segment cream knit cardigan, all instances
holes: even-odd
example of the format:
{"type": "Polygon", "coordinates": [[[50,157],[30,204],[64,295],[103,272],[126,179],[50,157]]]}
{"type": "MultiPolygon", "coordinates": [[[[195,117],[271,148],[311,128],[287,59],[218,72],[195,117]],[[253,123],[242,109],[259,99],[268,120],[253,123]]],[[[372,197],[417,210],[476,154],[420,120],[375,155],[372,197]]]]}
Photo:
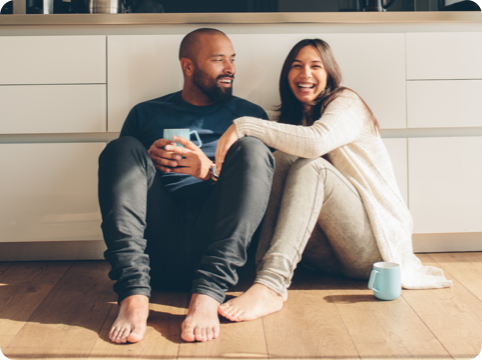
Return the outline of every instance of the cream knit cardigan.
{"type": "Polygon", "coordinates": [[[234,120],[239,137],[252,136],[261,140],[267,145],[287,153],[305,158],[315,158],[327,154],[329,160],[357,189],[364,203],[383,260],[401,264],[402,286],[407,289],[421,289],[450,287],[453,283],[444,277],[442,270],[431,266],[423,266],[421,262],[413,253],[411,237],[413,225],[411,216],[398,188],[391,163],[385,147],[379,135],[374,134],[368,112],[358,95],[349,90],[344,90],[341,95],[330,103],[320,119],[311,126],[300,126],[280,123],[249,117],[242,117],[234,120]]]}

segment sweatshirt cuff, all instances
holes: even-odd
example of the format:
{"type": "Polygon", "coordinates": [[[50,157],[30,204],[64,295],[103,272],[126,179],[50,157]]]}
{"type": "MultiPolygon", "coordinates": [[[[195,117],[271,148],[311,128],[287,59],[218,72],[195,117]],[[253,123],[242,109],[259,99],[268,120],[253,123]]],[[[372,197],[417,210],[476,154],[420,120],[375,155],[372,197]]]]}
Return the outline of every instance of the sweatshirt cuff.
{"type": "Polygon", "coordinates": [[[264,133],[264,128],[263,123],[268,120],[259,119],[245,116],[246,117],[241,117],[234,120],[238,137],[241,138],[245,136],[250,136],[255,137],[261,139],[264,133]]]}

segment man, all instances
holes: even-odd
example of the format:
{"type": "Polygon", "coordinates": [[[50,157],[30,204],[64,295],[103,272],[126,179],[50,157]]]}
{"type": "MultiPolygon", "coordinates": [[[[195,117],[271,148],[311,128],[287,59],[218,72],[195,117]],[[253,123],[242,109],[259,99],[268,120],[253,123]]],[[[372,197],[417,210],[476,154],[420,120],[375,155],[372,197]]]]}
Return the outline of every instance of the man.
{"type": "Polygon", "coordinates": [[[221,174],[216,174],[213,164],[217,140],[238,116],[251,116],[267,119],[266,114],[260,107],[231,95],[235,71],[234,61],[235,55],[231,42],[225,34],[215,29],[198,29],[185,36],[181,44],[179,57],[184,76],[184,83],[182,91],[136,105],[129,114],[122,129],[120,138],[108,144],[99,159],[99,201],[103,219],[102,228],[107,248],[105,256],[112,266],[109,276],[116,281],[114,287],[120,306],[119,314],[109,334],[111,341],[120,343],[140,341],[145,333],[151,288],[181,290],[191,288],[192,296],[187,315],[182,325],[181,337],[186,341],[208,341],[219,336],[218,306],[223,302],[227,289],[238,282],[237,270],[246,263],[248,245],[265,212],[269,196],[273,169],[273,158],[268,148],[259,140],[248,137],[240,138],[226,155],[221,174]],[[173,138],[185,147],[163,138],[163,129],[188,128],[198,132],[202,140],[202,150],[187,138],[173,138]]]}

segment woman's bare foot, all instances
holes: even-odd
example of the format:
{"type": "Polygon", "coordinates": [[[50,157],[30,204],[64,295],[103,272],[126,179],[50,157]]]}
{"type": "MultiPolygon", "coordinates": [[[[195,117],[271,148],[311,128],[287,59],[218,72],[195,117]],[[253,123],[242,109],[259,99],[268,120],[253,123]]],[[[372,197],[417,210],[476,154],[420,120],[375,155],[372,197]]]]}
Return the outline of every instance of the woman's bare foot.
{"type": "Polygon", "coordinates": [[[257,319],[275,312],[281,310],[286,299],[269,288],[259,283],[254,283],[248,290],[239,296],[221,305],[218,310],[219,314],[232,321],[245,321],[257,319]]]}
{"type": "Polygon", "coordinates": [[[146,330],[147,320],[149,313],[149,297],[142,295],[132,295],[125,298],[120,304],[120,308],[118,316],[113,325],[109,334],[109,337],[111,341],[119,344],[128,342],[135,343],[142,339],[146,330]]]}
{"type": "Polygon", "coordinates": [[[220,324],[217,310],[220,304],[218,301],[209,296],[201,294],[193,294],[191,300],[186,318],[182,324],[182,332],[181,336],[184,341],[191,342],[198,341],[205,342],[216,338],[219,336],[220,324]]]}

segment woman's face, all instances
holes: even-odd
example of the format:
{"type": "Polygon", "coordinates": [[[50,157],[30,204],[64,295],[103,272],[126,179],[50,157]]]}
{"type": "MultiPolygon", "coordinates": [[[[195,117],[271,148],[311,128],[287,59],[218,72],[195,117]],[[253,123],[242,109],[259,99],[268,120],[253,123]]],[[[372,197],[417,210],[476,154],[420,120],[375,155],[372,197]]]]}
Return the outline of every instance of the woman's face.
{"type": "Polygon", "coordinates": [[[291,68],[288,74],[288,81],[291,89],[296,98],[304,105],[305,109],[311,108],[311,104],[321,93],[325,89],[327,81],[327,73],[320,55],[318,51],[315,47],[309,45],[302,48],[291,65],[291,68]]]}

